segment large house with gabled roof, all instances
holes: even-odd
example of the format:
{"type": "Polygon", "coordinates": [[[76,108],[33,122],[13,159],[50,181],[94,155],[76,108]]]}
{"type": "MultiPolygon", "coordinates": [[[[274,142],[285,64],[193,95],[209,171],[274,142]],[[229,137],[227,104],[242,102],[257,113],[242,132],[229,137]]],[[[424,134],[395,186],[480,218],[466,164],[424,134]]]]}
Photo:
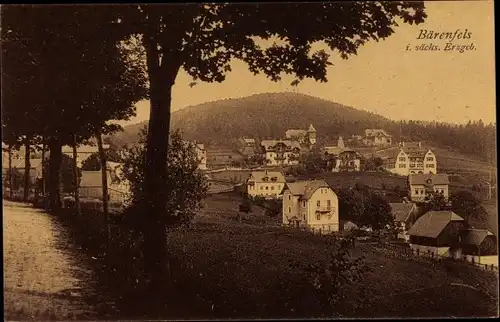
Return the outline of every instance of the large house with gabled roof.
{"type": "Polygon", "coordinates": [[[299,129],[290,129],[285,132],[285,135],[287,139],[295,141],[299,143],[300,144],[308,145],[312,146],[312,145],[316,144],[317,138],[317,132],[313,125],[311,124],[310,124],[308,129],[307,130],[299,129]]]}
{"type": "Polygon", "coordinates": [[[339,232],[339,204],[337,195],[327,182],[323,180],[309,180],[307,181],[299,181],[286,184],[283,194],[283,207],[282,212],[283,218],[282,223],[287,226],[302,227],[323,233],[339,232]]]}
{"type": "Polygon", "coordinates": [[[279,198],[283,191],[286,182],[283,173],[276,171],[266,171],[253,171],[249,176],[246,183],[247,187],[247,192],[248,196],[254,197],[275,198],[279,198]]]}
{"type": "Polygon", "coordinates": [[[295,141],[289,140],[262,140],[261,142],[262,152],[264,156],[265,160],[265,165],[270,166],[280,166],[297,165],[299,162],[301,147],[300,143],[295,141]]]}
{"type": "Polygon", "coordinates": [[[411,174],[437,174],[437,162],[436,155],[428,148],[424,148],[420,142],[414,143],[411,142],[407,143],[402,142],[398,150],[388,157],[384,161],[384,166],[389,172],[403,176],[407,176],[411,174]]]}

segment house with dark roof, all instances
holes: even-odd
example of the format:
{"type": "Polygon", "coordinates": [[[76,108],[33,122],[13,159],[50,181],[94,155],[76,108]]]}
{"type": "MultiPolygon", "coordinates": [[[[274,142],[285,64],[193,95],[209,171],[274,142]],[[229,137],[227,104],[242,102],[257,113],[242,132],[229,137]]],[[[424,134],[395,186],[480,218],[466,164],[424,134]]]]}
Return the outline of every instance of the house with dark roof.
{"type": "Polygon", "coordinates": [[[309,180],[307,181],[299,181],[286,184],[283,195],[283,207],[282,211],[283,219],[282,224],[295,227],[302,227],[323,233],[339,232],[339,217],[338,196],[325,180],[309,180]]]}
{"type": "Polygon", "coordinates": [[[478,229],[470,228],[465,231],[462,238],[461,242],[462,248],[462,252],[464,255],[485,256],[489,256],[498,255],[498,245],[496,236],[491,232],[486,229],[478,229]]]}
{"type": "Polygon", "coordinates": [[[363,141],[364,144],[370,146],[390,146],[392,143],[392,136],[388,134],[385,130],[381,129],[366,129],[363,141]]]}
{"type": "Polygon", "coordinates": [[[361,167],[361,159],[359,154],[350,148],[346,148],[343,139],[341,135],[338,139],[337,146],[325,146],[322,150],[327,162],[331,163],[332,172],[356,171],[360,171],[361,167]]]}
{"type": "Polygon", "coordinates": [[[455,213],[451,211],[429,211],[416,220],[408,231],[410,247],[419,253],[439,256],[460,257],[461,253],[460,244],[463,233],[468,227],[467,222],[455,213]]]}
{"type": "Polygon", "coordinates": [[[295,141],[299,143],[299,144],[312,145],[316,144],[317,135],[317,131],[316,130],[312,124],[311,123],[309,127],[307,130],[299,129],[290,129],[285,132],[285,134],[286,138],[295,141]]]}
{"type": "Polygon", "coordinates": [[[245,159],[243,155],[230,149],[216,149],[212,148],[210,149],[206,148],[206,165],[208,169],[222,169],[231,167],[238,163],[242,163],[245,159]]]}
{"type": "Polygon", "coordinates": [[[393,215],[395,225],[398,231],[397,237],[400,239],[409,240],[409,236],[407,232],[410,227],[415,220],[415,218],[417,215],[418,211],[417,207],[415,203],[390,203],[391,211],[392,217],[393,215]]]}
{"type": "Polygon", "coordinates": [[[279,166],[296,165],[299,163],[299,159],[301,151],[301,146],[299,142],[291,140],[262,140],[261,143],[262,153],[265,159],[265,164],[269,166],[279,166]]]}
{"type": "Polygon", "coordinates": [[[408,178],[409,187],[410,191],[410,197],[412,201],[419,202],[423,202],[428,197],[435,193],[441,193],[447,200],[449,196],[449,179],[447,174],[411,174],[408,178]]]}
{"type": "Polygon", "coordinates": [[[280,198],[286,183],[285,178],[283,173],[276,171],[269,171],[266,170],[262,171],[253,171],[249,176],[246,183],[247,187],[247,194],[252,197],[276,198],[280,198]]]}

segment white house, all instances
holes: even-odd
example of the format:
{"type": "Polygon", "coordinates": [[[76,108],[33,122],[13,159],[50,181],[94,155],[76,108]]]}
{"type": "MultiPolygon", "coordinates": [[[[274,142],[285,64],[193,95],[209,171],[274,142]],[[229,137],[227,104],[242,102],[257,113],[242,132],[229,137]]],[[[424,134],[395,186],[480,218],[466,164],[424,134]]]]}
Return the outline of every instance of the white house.
{"type": "Polygon", "coordinates": [[[308,129],[309,130],[295,129],[290,129],[285,132],[285,134],[286,138],[292,140],[296,141],[301,144],[305,144],[312,145],[316,144],[317,138],[317,132],[313,125],[311,123],[308,129]]]}
{"type": "Polygon", "coordinates": [[[337,146],[328,146],[323,148],[324,154],[328,161],[333,163],[332,168],[332,172],[355,171],[360,171],[361,158],[358,153],[351,149],[345,147],[345,144],[341,135],[338,140],[337,146]]]}
{"type": "Polygon", "coordinates": [[[300,153],[301,149],[299,142],[290,140],[262,140],[261,145],[263,152],[265,160],[267,166],[278,166],[297,165],[299,162],[300,153]]]}
{"type": "Polygon", "coordinates": [[[363,143],[366,145],[373,146],[390,146],[392,143],[392,136],[390,135],[382,129],[366,129],[365,131],[365,135],[363,139],[363,143]]]}
{"type": "Polygon", "coordinates": [[[384,165],[387,170],[395,174],[406,176],[412,174],[437,174],[437,160],[435,154],[429,149],[423,148],[419,142],[416,147],[408,146],[403,144],[395,157],[388,158],[384,161],[384,165]]]}
{"type": "Polygon", "coordinates": [[[442,193],[446,200],[447,200],[449,196],[449,180],[448,175],[444,174],[411,174],[408,178],[409,187],[410,191],[410,197],[412,201],[416,201],[420,202],[424,201],[426,197],[434,193],[442,193]]]}
{"type": "Polygon", "coordinates": [[[326,181],[322,180],[312,180],[310,181],[300,181],[286,184],[283,196],[283,207],[282,211],[283,219],[283,225],[288,225],[296,227],[302,227],[323,233],[334,232],[339,232],[339,215],[338,198],[336,194],[326,181]]]}
{"type": "Polygon", "coordinates": [[[275,171],[253,171],[249,176],[246,183],[247,187],[247,194],[252,197],[276,198],[280,197],[283,191],[286,182],[283,173],[275,171]]]}

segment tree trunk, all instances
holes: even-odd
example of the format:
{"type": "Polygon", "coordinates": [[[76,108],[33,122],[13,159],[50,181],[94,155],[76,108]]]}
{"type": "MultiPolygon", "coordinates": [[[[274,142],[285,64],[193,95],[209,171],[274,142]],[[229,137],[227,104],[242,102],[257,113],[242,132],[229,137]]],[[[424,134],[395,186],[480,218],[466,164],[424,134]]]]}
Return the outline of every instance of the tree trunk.
{"type": "Polygon", "coordinates": [[[31,146],[30,144],[31,138],[30,136],[26,136],[25,141],[25,164],[24,183],[24,187],[23,202],[27,202],[29,198],[30,186],[30,172],[31,168],[30,159],[30,152],[31,146]]]}
{"type": "Polygon", "coordinates": [[[50,138],[48,144],[50,153],[49,158],[49,174],[48,183],[49,205],[49,210],[52,212],[56,212],[60,211],[61,207],[61,189],[60,172],[62,157],[62,146],[58,138],[50,138]]]}
{"type": "Polygon", "coordinates": [[[8,172],[9,190],[9,194],[11,200],[13,197],[13,184],[12,177],[13,179],[12,170],[12,148],[13,147],[9,146],[8,155],[8,172]]]}
{"type": "Polygon", "coordinates": [[[46,184],[46,164],[45,160],[46,148],[45,139],[43,139],[42,148],[42,158],[41,162],[42,172],[42,195],[45,196],[46,184]]]}
{"type": "Polygon", "coordinates": [[[103,206],[103,210],[105,223],[105,227],[109,230],[109,211],[108,209],[109,195],[108,191],[107,172],[106,155],[103,146],[102,138],[100,128],[96,132],[96,136],[98,145],[98,149],[101,162],[102,187],[103,197],[102,195],[103,206]]]}
{"type": "Polygon", "coordinates": [[[77,143],[76,136],[74,133],[73,138],[72,152],[73,158],[73,165],[74,187],[75,209],[77,215],[81,215],[81,208],[79,196],[79,171],[77,161],[78,156],[77,151],[77,143]]]}
{"type": "Polygon", "coordinates": [[[144,211],[143,224],[141,228],[144,236],[144,242],[143,247],[147,277],[149,281],[148,290],[153,296],[161,296],[162,289],[167,267],[166,232],[166,218],[169,214],[166,208],[167,198],[167,187],[172,183],[167,182],[167,158],[169,139],[171,111],[171,94],[177,73],[181,65],[177,63],[176,57],[170,52],[163,52],[161,66],[157,43],[153,37],[147,39],[146,49],[147,57],[148,74],[150,82],[150,116],[147,139],[145,177],[145,194],[147,198],[144,211]]]}

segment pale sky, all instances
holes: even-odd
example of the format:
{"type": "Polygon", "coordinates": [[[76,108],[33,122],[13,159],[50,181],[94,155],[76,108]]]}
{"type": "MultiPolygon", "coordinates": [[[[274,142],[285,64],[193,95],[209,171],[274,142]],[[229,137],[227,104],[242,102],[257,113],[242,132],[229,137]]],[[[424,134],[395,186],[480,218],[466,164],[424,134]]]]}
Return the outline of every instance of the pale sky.
{"type": "MultiPolygon", "coordinates": [[[[332,52],[331,61],[334,65],[328,68],[328,83],[321,83],[306,79],[296,88],[290,86],[293,77],[283,77],[282,82],[274,83],[262,75],[255,76],[249,72],[245,64],[236,60],[224,83],[199,83],[192,88],[188,85],[193,80],[181,69],[173,88],[172,111],[206,102],[229,98],[238,98],[266,92],[290,92],[294,91],[376,113],[396,120],[407,119],[461,123],[481,119],[487,123],[495,121],[494,13],[493,1],[484,1],[434,1],[426,3],[428,17],[424,23],[417,26],[413,25],[401,24],[390,37],[383,41],[369,43],[360,48],[357,56],[352,56],[347,60],[341,59],[338,54],[332,52]],[[453,43],[467,45],[473,43],[476,49],[462,53],[455,51],[406,51],[406,47],[432,43],[444,47],[447,40],[416,40],[421,29],[443,32],[467,31],[471,32],[471,39],[455,40],[453,43]]],[[[145,101],[137,103],[137,116],[123,125],[144,121],[149,118],[149,101],[145,101]]]]}

